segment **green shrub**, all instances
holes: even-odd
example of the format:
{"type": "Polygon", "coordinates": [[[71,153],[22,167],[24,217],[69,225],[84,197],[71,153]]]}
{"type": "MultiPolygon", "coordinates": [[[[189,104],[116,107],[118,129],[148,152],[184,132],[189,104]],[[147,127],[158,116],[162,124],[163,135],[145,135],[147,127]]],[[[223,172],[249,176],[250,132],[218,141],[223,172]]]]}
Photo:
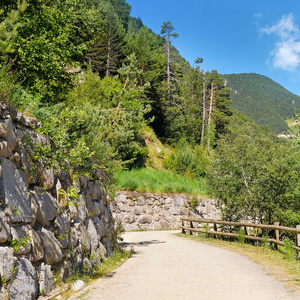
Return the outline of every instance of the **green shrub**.
{"type": "Polygon", "coordinates": [[[244,244],[245,240],[245,230],[241,230],[239,231],[238,232],[238,238],[237,236],[238,241],[240,244],[244,244]]]}
{"type": "Polygon", "coordinates": [[[184,144],[180,145],[175,153],[171,153],[164,161],[163,166],[167,169],[177,174],[181,174],[189,178],[197,178],[204,177],[205,173],[205,169],[207,162],[206,156],[202,147],[198,145],[194,147],[187,143],[182,143],[184,144]]]}
{"type": "Polygon", "coordinates": [[[288,260],[292,260],[296,259],[296,257],[297,253],[293,247],[293,243],[290,239],[286,238],[285,240],[284,238],[284,242],[283,251],[285,255],[285,258],[288,260]]]}

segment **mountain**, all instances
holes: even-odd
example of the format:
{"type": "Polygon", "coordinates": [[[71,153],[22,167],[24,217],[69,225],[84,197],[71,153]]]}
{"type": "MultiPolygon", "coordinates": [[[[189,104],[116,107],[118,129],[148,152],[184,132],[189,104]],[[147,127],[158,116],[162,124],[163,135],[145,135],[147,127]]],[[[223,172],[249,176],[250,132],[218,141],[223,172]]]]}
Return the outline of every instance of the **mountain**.
{"type": "Polygon", "coordinates": [[[231,89],[231,99],[233,102],[233,107],[242,113],[254,120],[257,124],[267,126],[276,134],[284,132],[288,130],[288,126],[285,120],[295,117],[295,113],[300,112],[300,97],[290,92],[280,85],[269,78],[265,76],[253,73],[243,73],[241,74],[226,74],[222,75],[225,81],[225,85],[231,89]]]}

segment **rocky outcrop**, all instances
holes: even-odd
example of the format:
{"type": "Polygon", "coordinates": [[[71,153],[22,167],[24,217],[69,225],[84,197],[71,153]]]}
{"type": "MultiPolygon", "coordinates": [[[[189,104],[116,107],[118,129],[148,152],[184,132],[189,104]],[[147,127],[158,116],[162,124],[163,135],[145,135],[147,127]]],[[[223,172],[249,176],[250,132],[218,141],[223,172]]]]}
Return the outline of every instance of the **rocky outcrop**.
{"type": "Polygon", "coordinates": [[[114,219],[123,226],[126,231],[145,229],[148,230],[171,229],[178,229],[181,224],[180,217],[189,215],[207,218],[219,218],[219,212],[215,205],[215,200],[201,196],[195,197],[182,194],[158,194],[131,192],[118,192],[114,200],[110,205],[114,219]],[[191,202],[198,203],[193,209],[190,205],[191,202]]]}
{"type": "Polygon", "coordinates": [[[101,180],[91,181],[85,176],[74,178],[72,172],[59,170],[53,171],[49,165],[45,166],[42,158],[36,159],[34,155],[34,150],[39,144],[50,145],[50,140],[34,131],[39,124],[35,119],[26,117],[16,111],[10,106],[4,103],[0,103],[0,248],[0,275],[1,279],[0,294],[0,299],[36,299],[40,293],[47,294],[55,287],[53,271],[60,272],[58,277],[64,280],[74,272],[82,269],[91,270],[92,265],[98,264],[114,250],[111,245],[118,245],[114,238],[114,230],[113,219],[108,204],[108,198],[104,185],[101,180]],[[67,192],[69,188],[75,189],[78,196],[73,198],[69,197],[67,192]],[[61,196],[60,190],[64,190],[64,197],[61,196]]]}

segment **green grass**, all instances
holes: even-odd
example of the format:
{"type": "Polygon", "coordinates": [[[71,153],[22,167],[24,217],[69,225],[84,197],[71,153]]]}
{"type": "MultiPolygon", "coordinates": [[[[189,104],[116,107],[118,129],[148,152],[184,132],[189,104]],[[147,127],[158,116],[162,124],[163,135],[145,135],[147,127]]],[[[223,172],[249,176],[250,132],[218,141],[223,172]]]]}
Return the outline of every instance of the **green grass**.
{"type": "Polygon", "coordinates": [[[165,171],[161,170],[156,170],[144,168],[140,169],[136,169],[129,171],[124,170],[116,174],[116,185],[119,190],[124,190],[144,192],[171,193],[181,193],[193,195],[206,195],[205,184],[205,179],[198,179],[194,178],[190,179],[184,176],[180,175],[176,175],[170,172],[165,171]]]}

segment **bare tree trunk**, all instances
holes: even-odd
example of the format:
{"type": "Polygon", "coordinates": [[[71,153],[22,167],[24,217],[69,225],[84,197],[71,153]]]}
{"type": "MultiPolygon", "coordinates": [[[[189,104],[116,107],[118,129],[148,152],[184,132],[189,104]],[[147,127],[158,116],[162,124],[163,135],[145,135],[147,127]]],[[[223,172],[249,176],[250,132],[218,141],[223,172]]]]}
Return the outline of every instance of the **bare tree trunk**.
{"type": "Polygon", "coordinates": [[[110,76],[110,58],[111,48],[111,44],[109,40],[108,42],[108,53],[106,67],[106,75],[107,77],[110,76]]]}
{"type": "Polygon", "coordinates": [[[126,88],[128,81],[129,80],[127,76],[122,92],[117,108],[114,118],[111,123],[111,126],[113,126],[117,117],[119,113],[122,101],[126,88]]]}
{"type": "Polygon", "coordinates": [[[213,104],[214,90],[214,83],[212,82],[211,88],[211,92],[210,105],[209,110],[208,127],[208,139],[207,150],[209,153],[210,147],[210,143],[211,127],[211,122],[212,108],[213,104]]]}
{"type": "Polygon", "coordinates": [[[167,76],[168,88],[170,91],[170,42],[168,37],[167,44],[167,76]]]}
{"type": "Polygon", "coordinates": [[[206,98],[205,91],[206,93],[205,88],[205,82],[204,69],[203,72],[203,113],[202,124],[201,141],[200,143],[202,147],[204,144],[204,132],[205,128],[206,114],[206,98]]]}

